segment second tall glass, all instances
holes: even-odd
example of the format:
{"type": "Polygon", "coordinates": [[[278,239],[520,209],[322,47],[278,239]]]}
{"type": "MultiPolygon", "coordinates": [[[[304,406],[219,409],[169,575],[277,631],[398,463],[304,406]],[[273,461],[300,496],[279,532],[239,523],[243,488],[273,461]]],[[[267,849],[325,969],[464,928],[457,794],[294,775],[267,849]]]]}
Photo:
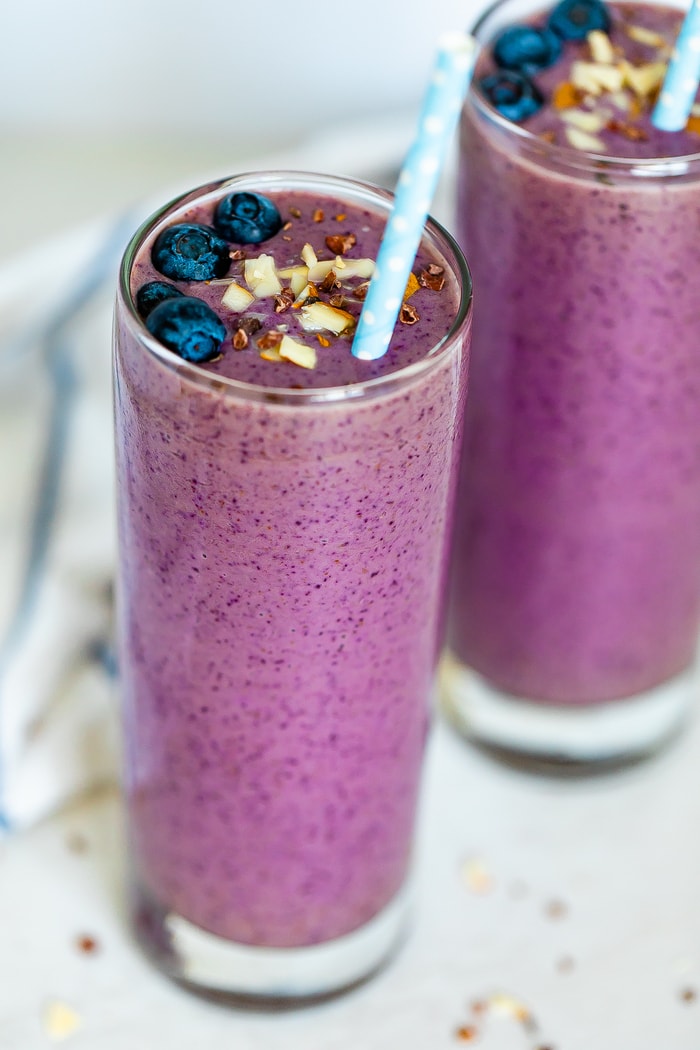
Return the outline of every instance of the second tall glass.
{"type": "MultiPolygon", "coordinates": [[[[632,160],[598,156],[548,143],[498,114],[473,89],[463,114],[458,233],[471,261],[476,291],[474,342],[459,517],[455,548],[449,658],[444,669],[450,712],[467,734],[484,744],[522,758],[579,764],[617,762],[651,752],[678,728],[691,699],[700,605],[700,299],[695,291],[700,268],[700,156],[632,160]]],[[[526,20],[534,5],[504,0],[484,15],[475,31],[486,42],[504,25],[526,20]]]]}

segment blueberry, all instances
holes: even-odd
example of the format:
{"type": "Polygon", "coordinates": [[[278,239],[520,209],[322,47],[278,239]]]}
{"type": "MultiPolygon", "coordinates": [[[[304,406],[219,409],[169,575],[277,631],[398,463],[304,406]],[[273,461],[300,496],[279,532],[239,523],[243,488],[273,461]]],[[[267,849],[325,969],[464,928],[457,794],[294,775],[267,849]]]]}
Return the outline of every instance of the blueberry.
{"type": "Polygon", "coordinates": [[[174,286],[161,281],[152,281],[143,285],[138,291],[136,297],[136,303],[137,311],[144,320],[156,306],[163,301],[173,298],[183,296],[182,292],[174,286]]]}
{"type": "Polygon", "coordinates": [[[487,76],[480,81],[480,89],[487,99],[504,117],[514,122],[522,122],[538,111],[544,102],[543,96],[535,84],[526,76],[515,71],[504,70],[487,76]]]}
{"type": "Polygon", "coordinates": [[[590,31],[597,30],[607,32],[610,27],[610,18],[606,6],[599,0],[562,0],[552,11],[548,20],[548,25],[551,30],[564,40],[583,40],[590,31]]]}
{"type": "Polygon", "coordinates": [[[270,199],[256,193],[238,192],[223,198],[217,206],[214,218],[214,224],[219,233],[231,241],[243,244],[256,244],[266,240],[275,235],[282,226],[282,220],[278,209],[270,199]]]}
{"type": "Polygon", "coordinates": [[[507,28],[497,37],[493,47],[493,56],[496,63],[501,68],[531,73],[552,66],[560,57],[562,48],[560,38],[548,28],[540,29],[525,25],[514,25],[507,28]]]}
{"type": "Polygon", "coordinates": [[[197,363],[205,362],[217,356],[226,334],[225,326],[211,308],[200,299],[183,295],[162,301],[152,309],[145,322],[147,328],[154,337],[185,360],[197,363]]]}
{"type": "Polygon", "coordinates": [[[151,254],[153,263],[158,271],[171,279],[190,281],[204,281],[223,276],[227,273],[230,265],[229,246],[212,228],[200,224],[182,223],[172,225],[161,232],[154,243],[151,254]]]}

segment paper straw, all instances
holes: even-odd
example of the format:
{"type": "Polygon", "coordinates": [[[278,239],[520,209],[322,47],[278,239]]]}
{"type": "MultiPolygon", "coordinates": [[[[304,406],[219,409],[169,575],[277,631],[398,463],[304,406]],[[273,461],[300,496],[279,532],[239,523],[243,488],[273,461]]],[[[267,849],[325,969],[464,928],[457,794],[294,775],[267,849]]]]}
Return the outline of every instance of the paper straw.
{"type": "Polygon", "coordinates": [[[685,127],[695,99],[700,78],[700,0],[693,0],[681,27],[658,100],[651,117],[652,124],[659,129],[667,131],[678,131],[685,127]]]}
{"type": "Polygon", "coordinates": [[[441,40],[431,79],[419,118],[418,130],[399,177],[392,210],[388,220],[352,346],[352,355],[364,360],[376,360],[387,352],[442,167],[458,118],[474,65],[477,44],[473,37],[462,33],[453,33],[441,40]]]}

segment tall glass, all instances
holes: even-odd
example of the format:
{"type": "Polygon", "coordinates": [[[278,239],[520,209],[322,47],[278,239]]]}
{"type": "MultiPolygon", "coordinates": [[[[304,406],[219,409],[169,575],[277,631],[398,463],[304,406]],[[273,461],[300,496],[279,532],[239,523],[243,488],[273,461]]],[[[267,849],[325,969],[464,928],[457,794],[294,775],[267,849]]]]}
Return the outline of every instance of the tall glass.
{"type": "MultiPolygon", "coordinates": [[[[650,753],[679,728],[695,689],[694,668],[700,612],[700,316],[700,155],[637,161],[595,156],[550,144],[500,116],[473,89],[463,112],[457,236],[469,254],[477,295],[459,515],[453,564],[449,651],[444,678],[448,708],[459,726],[474,740],[519,759],[583,765],[620,762],[650,753]]],[[[516,0],[501,0],[482,17],[475,29],[481,42],[544,6],[516,0]]]]}
{"type": "Polygon", "coordinates": [[[216,376],[175,356],[149,335],[136,313],[129,288],[131,268],[146,238],[191,201],[215,200],[232,190],[305,189],[359,205],[385,222],[391,196],[350,180],[295,173],[246,175],[203,188],[164,209],[136,234],[123,259],[115,325],[115,383],[120,543],[120,631],[135,929],[144,947],[166,972],[189,985],[235,996],[290,999],[330,993],[362,979],[389,956],[404,928],[415,812],[443,614],[443,596],[466,384],[471,288],[467,267],[451,237],[430,220],[425,239],[443,260],[461,298],[453,328],[417,363],[363,384],[319,389],[273,389],[216,376]]]}

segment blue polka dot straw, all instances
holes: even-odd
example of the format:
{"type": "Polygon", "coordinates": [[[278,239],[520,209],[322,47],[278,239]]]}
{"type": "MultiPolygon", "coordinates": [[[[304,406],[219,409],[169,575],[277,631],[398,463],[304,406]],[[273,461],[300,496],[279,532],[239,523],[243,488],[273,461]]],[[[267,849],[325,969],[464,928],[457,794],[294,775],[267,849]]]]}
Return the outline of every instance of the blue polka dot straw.
{"type": "Polygon", "coordinates": [[[441,42],[420,116],[416,138],[410,149],[398,180],[392,210],[388,220],[352,346],[353,355],[364,360],[374,360],[384,355],[388,348],[446,154],[456,125],[472,72],[476,55],[476,41],[466,34],[453,33],[441,42]]]}
{"type": "Polygon", "coordinates": [[[651,118],[653,125],[662,130],[669,131],[682,130],[685,126],[695,99],[700,79],[700,4],[697,0],[693,1],[681,27],[662,88],[651,118]]]}

